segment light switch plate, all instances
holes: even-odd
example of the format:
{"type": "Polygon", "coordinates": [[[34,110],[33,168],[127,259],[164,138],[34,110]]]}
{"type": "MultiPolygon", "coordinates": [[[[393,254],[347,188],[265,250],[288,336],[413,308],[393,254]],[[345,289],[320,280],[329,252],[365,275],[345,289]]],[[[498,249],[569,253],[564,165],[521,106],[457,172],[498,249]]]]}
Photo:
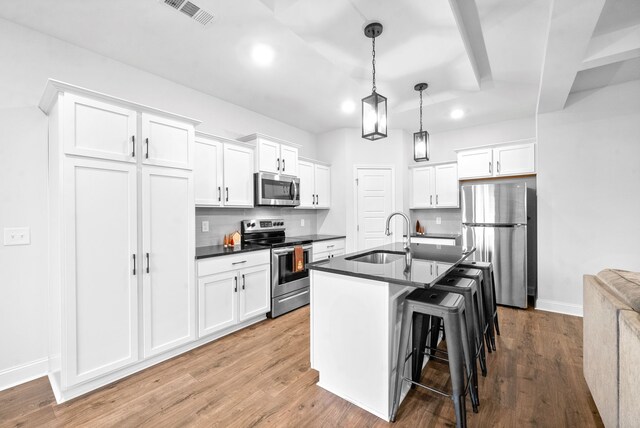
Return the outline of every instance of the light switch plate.
{"type": "Polygon", "coordinates": [[[305,220],[303,219],[300,220],[300,225],[303,227],[305,224],[305,220]]]}
{"type": "Polygon", "coordinates": [[[441,223],[441,217],[437,216],[436,219],[436,224],[440,225],[441,223]]]}
{"type": "Polygon", "coordinates": [[[202,232],[208,232],[209,230],[209,221],[202,221],[201,228],[202,232]]]}
{"type": "Polygon", "coordinates": [[[4,246],[21,245],[30,245],[30,227],[19,227],[17,228],[4,228],[4,246]]]}

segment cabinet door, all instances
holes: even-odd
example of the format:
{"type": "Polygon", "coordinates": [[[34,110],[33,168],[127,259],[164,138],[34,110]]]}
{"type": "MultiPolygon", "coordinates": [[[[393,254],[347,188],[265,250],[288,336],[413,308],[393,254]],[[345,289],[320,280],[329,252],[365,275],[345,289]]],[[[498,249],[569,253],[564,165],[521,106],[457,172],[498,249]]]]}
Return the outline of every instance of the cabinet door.
{"type": "Polygon", "coordinates": [[[92,379],[123,367],[138,360],[138,277],[142,272],[137,250],[137,199],[136,166],[132,164],[69,157],[65,160],[64,179],[64,253],[65,272],[63,302],[65,316],[62,323],[64,333],[62,363],[66,367],[63,371],[62,384],[64,388],[92,379]]]}
{"type": "Polygon", "coordinates": [[[315,178],[316,200],[316,208],[322,208],[326,209],[330,208],[330,168],[326,166],[315,164],[315,178]]]}
{"type": "Polygon", "coordinates": [[[298,167],[300,183],[300,204],[297,208],[315,208],[315,191],[314,168],[314,164],[303,161],[299,161],[298,167]]]}
{"type": "Polygon", "coordinates": [[[281,165],[280,152],[280,144],[265,139],[259,138],[257,144],[257,161],[258,159],[257,171],[267,172],[275,174],[279,174],[281,165]]]}
{"type": "Polygon", "coordinates": [[[456,164],[435,165],[435,197],[436,207],[448,208],[449,207],[459,207],[459,188],[457,168],[456,164]]]}
{"type": "Polygon", "coordinates": [[[430,208],[435,205],[434,172],[434,167],[422,167],[420,168],[415,168],[411,170],[411,184],[410,191],[411,195],[410,204],[410,208],[430,208]]]}
{"type": "Polygon", "coordinates": [[[225,206],[244,207],[253,207],[254,197],[253,150],[248,147],[239,146],[228,144],[224,144],[223,168],[224,172],[224,181],[223,202],[225,206]]]}
{"type": "Polygon", "coordinates": [[[205,336],[235,325],[238,321],[238,271],[231,271],[222,273],[198,278],[199,326],[199,337],[205,336]]]}
{"type": "Polygon", "coordinates": [[[223,144],[219,142],[208,140],[196,140],[195,146],[194,175],[195,197],[195,204],[202,206],[222,206],[223,167],[223,144]]]}
{"type": "Polygon", "coordinates": [[[145,113],[141,116],[142,131],[141,152],[144,164],[189,169],[193,169],[194,135],[194,127],[190,124],[145,113]]]}
{"type": "Polygon", "coordinates": [[[65,153],[69,154],[131,162],[135,162],[138,151],[135,147],[136,123],[137,115],[135,111],[70,94],[64,94],[63,103],[63,136],[65,153]]]}
{"type": "Polygon", "coordinates": [[[494,149],[493,156],[496,163],[496,176],[503,176],[535,173],[535,143],[530,143],[526,144],[520,144],[516,145],[499,147],[494,149]]]}
{"type": "Polygon", "coordinates": [[[297,148],[285,145],[280,145],[280,158],[281,164],[280,173],[283,175],[294,176],[298,176],[298,150],[297,148]]]}
{"type": "Polygon", "coordinates": [[[239,321],[243,321],[269,312],[271,300],[270,297],[270,265],[266,264],[250,268],[243,269],[238,280],[240,291],[239,321]]]}
{"type": "Polygon", "coordinates": [[[147,167],[142,172],[142,202],[143,252],[139,266],[143,279],[143,316],[144,348],[145,357],[155,355],[188,342],[195,338],[195,288],[194,284],[195,232],[195,213],[192,172],[186,171],[147,167]]]}
{"type": "Polygon", "coordinates": [[[467,150],[458,152],[458,175],[460,179],[489,177],[493,176],[494,168],[491,148],[485,148],[481,149],[467,150]]]}

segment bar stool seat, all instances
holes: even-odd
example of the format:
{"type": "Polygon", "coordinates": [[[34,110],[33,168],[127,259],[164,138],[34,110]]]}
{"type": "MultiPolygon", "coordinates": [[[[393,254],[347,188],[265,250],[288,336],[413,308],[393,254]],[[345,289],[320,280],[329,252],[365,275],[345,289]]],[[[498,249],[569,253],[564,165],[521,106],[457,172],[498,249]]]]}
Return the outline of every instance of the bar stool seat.
{"type": "Polygon", "coordinates": [[[492,346],[493,350],[496,350],[495,343],[495,334],[500,335],[497,307],[495,279],[492,263],[480,261],[464,261],[457,266],[482,270],[486,283],[490,285],[492,297],[492,321],[495,329],[495,333],[492,332],[492,346]]]}
{"type": "Polygon", "coordinates": [[[483,270],[463,267],[455,267],[446,277],[456,277],[467,278],[475,280],[479,287],[479,292],[478,296],[481,301],[480,308],[480,316],[481,324],[483,327],[482,332],[486,341],[486,349],[490,354],[492,351],[492,336],[494,332],[493,318],[491,315],[493,312],[493,307],[491,303],[493,300],[491,290],[484,278],[483,270]]]}
{"type": "Polygon", "coordinates": [[[396,370],[394,396],[392,407],[391,422],[395,421],[399,405],[403,382],[406,381],[442,395],[450,397],[453,401],[456,415],[456,426],[460,428],[466,427],[466,416],[465,403],[466,391],[470,392],[473,408],[477,413],[477,405],[474,399],[476,388],[472,374],[473,355],[469,345],[466,318],[466,307],[464,297],[460,294],[437,290],[430,288],[414,290],[406,297],[403,308],[396,370]],[[412,369],[412,379],[404,376],[406,360],[413,358],[413,363],[420,356],[424,355],[428,322],[429,317],[437,317],[443,321],[447,334],[447,354],[451,378],[452,392],[448,393],[420,383],[413,378],[414,372],[412,369]],[[420,336],[419,345],[414,344],[412,351],[407,353],[412,326],[413,328],[413,337],[420,336]]]}

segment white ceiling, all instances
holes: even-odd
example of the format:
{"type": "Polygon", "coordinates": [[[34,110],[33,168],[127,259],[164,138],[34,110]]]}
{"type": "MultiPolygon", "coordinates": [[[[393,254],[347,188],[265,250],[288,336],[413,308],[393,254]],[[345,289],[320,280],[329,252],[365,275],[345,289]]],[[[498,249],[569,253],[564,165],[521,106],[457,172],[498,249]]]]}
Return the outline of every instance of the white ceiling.
{"type": "MultiPolygon", "coordinates": [[[[384,32],[376,41],[378,92],[389,98],[389,127],[416,131],[418,126],[418,95],[412,87],[422,81],[430,83],[425,98],[424,123],[430,132],[533,115],[535,113],[547,32],[551,0],[327,0],[191,0],[195,4],[215,15],[214,21],[205,27],[156,0],[112,0],[107,2],[80,0],[3,1],[0,16],[7,19],[312,132],[323,132],[338,128],[360,126],[360,99],[371,92],[371,42],[361,32],[367,23],[378,20],[384,25],[384,32]],[[257,67],[250,58],[251,47],[258,42],[273,45],[276,55],[274,63],[268,68],[257,67]],[[341,112],[340,104],[349,97],[358,105],[350,116],[341,112]],[[452,108],[462,108],[467,116],[459,122],[449,119],[452,108]]],[[[605,28],[615,26],[616,19],[599,24],[605,28]]],[[[619,0],[636,4],[637,0],[619,0]]]]}

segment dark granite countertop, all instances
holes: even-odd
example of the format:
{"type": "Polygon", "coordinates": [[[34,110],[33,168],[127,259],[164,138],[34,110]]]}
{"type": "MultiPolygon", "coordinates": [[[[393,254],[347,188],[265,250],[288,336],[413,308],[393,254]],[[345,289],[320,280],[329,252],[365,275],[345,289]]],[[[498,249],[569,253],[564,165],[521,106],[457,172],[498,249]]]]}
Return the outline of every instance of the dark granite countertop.
{"type": "Polygon", "coordinates": [[[427,288],[444,277],[461,262],[467,258],[475,249],[469,251],[460,246],[451,246],[413,243],[411,247],[412,259],[411,267],[407,268],[404,256],[403,243],[395,243],[330,259],[308,264],[308,269],[391,283],[422,288],[427,288]],[[402,256],[396,260],[383,264],[376,264],[356,261],[352,260],[359,256],[376,251],[392,252],[402,256]]]}
{"type": "Polygon", "coordinates": [[[346,238],[346,236],[330,235],[324,235],[312,234],[314,235],[294,236],[290,239],[310,240],[314,242],[324,241],[336,239],[341,239],[346,238]]]}
{"type": "Polygon", "coordinates": [[[223,245],[219,245],[200,247],[196,247],[196,254],[195,258],[200,259],[235,254],[246,252],[264,250],[270,250],[269,247],[254,245],[247,244],[231,247],[226,247],[226,249],[223,245]]]}
{"type": "Polygon", "coordinates": [[[428,233],[422,234],[412,233],[411,235],[412,239],[414,237],[437,238],[435,239],[456,239],[461,237],[461,233],[428,233]]]}

